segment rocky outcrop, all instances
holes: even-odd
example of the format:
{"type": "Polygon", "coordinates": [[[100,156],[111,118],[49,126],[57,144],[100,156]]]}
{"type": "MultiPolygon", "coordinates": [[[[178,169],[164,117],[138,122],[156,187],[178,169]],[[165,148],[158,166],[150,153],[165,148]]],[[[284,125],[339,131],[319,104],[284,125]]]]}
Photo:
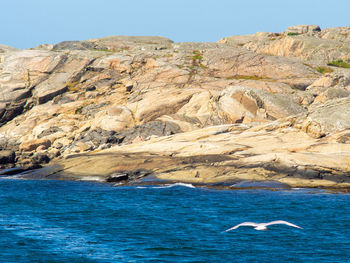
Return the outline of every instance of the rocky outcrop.
{"type": "Polygon", "coordinates": [[[275,181],[287,184],[293,187],[317,187],[346,188],[350,187],[349,165],[350,155],[348,151],[349,131],[326,137],[320,140],[311,137],[301,130],[293,126],[293,119],[285,121],[277,121],[272,123],[251,128],[243,124],[216,126],[185,133],[176,134],[170,137],[164,137],[154,138],[148,141],[121,146],[93,154],[71,156],[66,159],[55,162],[59,169],[52,172],[53,176],[61,176],[65,178],[76,179],[80,178],[105,181],[113,174],[125,174],[138,170],[147,171],[147,174],[153,174],[161,179],[188,182],[200,184],[213,184],[224,182],[232,184],[242,181],[275,181]]]}
{"type": "Polygon", "coordinates": [[[57,44],[52,47],[53,50],[79,50],[102,51],[112,52],[115,51],[119,51],[142,48],[142,44],[151,49],[165,49],[170,46],[174,42],[169,39],[164,37],[154,36],[110,36],[96,39],[92,39],[84,41],[65,41],[57,44]]]}
{"type": "Polygon", "coordinates": [[[220,43],[224,43],[233,46],[239,46],[261,54],[267,54],[275,56],[280,56],[298,59],[298,60],[312,64],[318,65],[326,64],[337,59],[341,59],[345,61],[350,59],[349,55],[350,47],[349,43],[350,39],[350,27],[332,28],[328,28],[321,30],[319,26],[315,25],[299,25],[289,27],[285,32],[279,33],[259,33],[247,36],[233,36],[224,38],[218,41],[220,43]]]}
{"type": "Polygon", "coordinates": [[[228,37],[216,43],[174,43],[167,38],[114,36],[83,41],[71,41],[24,50],[5,48],[0,57],[0,149],[4,154],[2,168],[8,168],[17,165],[27,170],[53,164],[54,168],[45,168],[27,176],[44,176],[49,178],[88,179],[96,178],[111,182],[133,180],[151,174],[163,179],[203,183],[237,182],[242,181],[276,181],[298,187],[349,187],[348,147],[350,128],[349,117],[350,71],[347,67],[348,45],[347,28],[322,29],[308,25],[291,27],[281,33],[258,33],[253,35],[228,37]]]}

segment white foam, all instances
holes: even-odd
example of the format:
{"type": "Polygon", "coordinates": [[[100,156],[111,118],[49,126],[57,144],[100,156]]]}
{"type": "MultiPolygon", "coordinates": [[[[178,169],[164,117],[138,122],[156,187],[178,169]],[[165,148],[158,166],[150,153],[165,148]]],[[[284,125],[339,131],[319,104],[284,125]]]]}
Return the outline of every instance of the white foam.
{"type": "Polygon", "coordinates": [[[83,181],[96,181],[101,182],[104,180],[100,177],[96,176],[87,176],[85,177],[81,177],[80,180],[83,181]]]}
{"type": "Polygon", "coordinates": [[[191,184],[185,183],[173,183],[175,184],[170,184],[158,187],[153,187],[156,188],[170,188],[179,186],[183,187],[194,188],[196,187],[191,184]]]}
{"type": "Polygon", "coordinates": [[[138,186],[135,188],[140,189],[163,189],[167,188],[180,187],[195,188],[196,187],[191,184],[185,183],[175,183],[171,184],[167,184],[160,186],[138,186]]]}

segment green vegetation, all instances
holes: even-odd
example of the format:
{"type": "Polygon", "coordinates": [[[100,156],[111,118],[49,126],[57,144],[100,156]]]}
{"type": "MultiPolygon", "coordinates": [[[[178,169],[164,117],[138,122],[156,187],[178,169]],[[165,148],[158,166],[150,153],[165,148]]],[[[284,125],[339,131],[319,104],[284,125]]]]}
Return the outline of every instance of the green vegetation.
{"type": "Polygon", "coordinates": [[[199,69],[204,69],[208,68],[204,65],[202,63],[203,56],[201,52],[197,50],[193,50],[193,55],[190,57],[188,58],[191,58],[191,64],[186,66],[187,70],[188,68],[190,72],[189,73],[190,76],[193,76],[197,74],[199,69]]]}
{"type": "Polygon", "coordinates": [[[78,81],[74,82],[72,82],[66,83],[66,87],[67,87],[69,91],[78,91],[79,89],[77,86],[77,84],[80,82],[78,81]]]}
{"type": "Polygon", "coordinates": [[[324,66],[319,66],[321,67],[316,67],[315,70],[322,74],[331,73],[334,71],[332,68],[324,66]]]}
{"type": "Polygon", "coordinates": [[[328,64],[326,65],[331,66],[346,68],[350,68],[350,63],[346,62],[341,59],[339,59],[328,63],[328,64]]]}
{"type": "Polygon", "coordinates": [[[75,111],[75,114],[82,114],[82,109],[83,111],[84,106],[82,106],[78,107],[75,111]]]}
{"type": "Polygon", "coordinates": [[[200,51],[196,50],[194,50],[193,53],[192,60],[194,61],[199,60],[199,61],[203,59],[202,53],[200,51]]]}
{"type": "Polygon", "coordinates": [[[287,36],[288,35],[289,36],[293,36],[300,35],[298,33],[294,32],[288,32],[287,36]]]}

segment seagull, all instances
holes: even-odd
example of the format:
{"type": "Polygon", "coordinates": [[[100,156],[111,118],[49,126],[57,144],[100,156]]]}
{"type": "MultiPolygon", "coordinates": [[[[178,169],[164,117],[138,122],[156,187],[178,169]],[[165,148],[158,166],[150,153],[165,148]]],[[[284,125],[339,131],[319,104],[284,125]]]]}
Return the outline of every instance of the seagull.
{"type": "Polygon", "coordinates": [[[303,229],[300,227],[294,224],[290,223],[286,221],[280,220],[276,220],[278,221],[274,221],[266,223],[245,222],[244,222],[226,230],[223,232],[227,232],[238,228],[241,226],[250,226],[254,227],[255,230],[266,230],[268,229],[267,226],[277,224],[283,224],[297,228],[303,229]]]}

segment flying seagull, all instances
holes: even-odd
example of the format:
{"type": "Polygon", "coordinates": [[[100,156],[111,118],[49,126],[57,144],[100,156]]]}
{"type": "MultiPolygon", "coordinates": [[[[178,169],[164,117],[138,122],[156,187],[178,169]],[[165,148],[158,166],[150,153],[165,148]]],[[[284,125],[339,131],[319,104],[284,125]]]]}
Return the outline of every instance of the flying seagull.
{"type": "Polygon", "coordinates": [[[267,230],[267,226],[277,224],[283,224],[297,228],[303,229],[300,227],[294,224],[290,223],[286,221],[280,220],[276,220],[278,221],[274,221],[267,223],[262,223],[246,222],[239,224],[235,226],[224,231],[225,232],[227,232],[238,228],[241,226],[250,226],[254,227],[255,230],[267,230]]]}

